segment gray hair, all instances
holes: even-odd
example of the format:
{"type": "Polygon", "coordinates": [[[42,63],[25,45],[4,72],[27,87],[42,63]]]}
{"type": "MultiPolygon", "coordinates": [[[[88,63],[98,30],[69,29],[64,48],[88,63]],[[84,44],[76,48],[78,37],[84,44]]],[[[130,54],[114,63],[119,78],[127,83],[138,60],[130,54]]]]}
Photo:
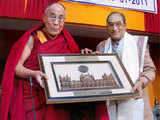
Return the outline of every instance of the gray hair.
{"type": "Polygon", "coordinates": [[[48,9],[52,7],[52,5],[58,4],[59,5],[66,11],[66,8],[64,7],[65,6],[59,3],[52,3],[48,5],[45,9],[45,14],[47,14],[48,10],[48,9]]]}
{"type": "Polygon", "coordinates": [[[109,17],[113,15],[113,14],[117,14],[121,16],[123,23],[126,24],[126,19],[124,15],[125,14],[123,14],[119,12],[113,12],[109,14],[107,18],[107,22],[106,20],[107,24],[109,21],[109,17]]]}

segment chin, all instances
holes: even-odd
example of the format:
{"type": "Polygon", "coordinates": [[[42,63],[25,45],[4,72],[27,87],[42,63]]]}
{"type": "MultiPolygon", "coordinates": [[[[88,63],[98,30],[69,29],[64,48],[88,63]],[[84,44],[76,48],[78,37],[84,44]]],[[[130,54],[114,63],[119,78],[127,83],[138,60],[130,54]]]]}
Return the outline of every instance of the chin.
{"type": "Polygon", "coordinates": [[[118,36],[119,37],[115,36],[110,37],[114,40],[120,40],[122,38],[118,36]]]}
{"type": "Polygon", "coordinates": [[[55,36],[60,34],[60,32],[51,32],[50,35],[55,36]]]}

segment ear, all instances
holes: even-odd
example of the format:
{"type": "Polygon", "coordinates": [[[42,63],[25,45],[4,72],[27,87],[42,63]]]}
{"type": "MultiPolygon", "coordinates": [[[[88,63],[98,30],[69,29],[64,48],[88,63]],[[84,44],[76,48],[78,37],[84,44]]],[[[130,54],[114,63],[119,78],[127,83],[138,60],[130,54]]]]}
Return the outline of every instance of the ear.
{"type": "Polygon", "coordinates": [[[125,23],[124,25],[125,29],[127,29],[127,25],[125,23]]]}
{"type": "Polygon", "coordinates": [[[42,21],[44,24],[46,21],[46,20],[45,16],[43,16],[42,21]]]}
{"type": "Polygon", "coordinates": [[[108,26],[106,26],[106,30],[108,33],[108,26]]]}

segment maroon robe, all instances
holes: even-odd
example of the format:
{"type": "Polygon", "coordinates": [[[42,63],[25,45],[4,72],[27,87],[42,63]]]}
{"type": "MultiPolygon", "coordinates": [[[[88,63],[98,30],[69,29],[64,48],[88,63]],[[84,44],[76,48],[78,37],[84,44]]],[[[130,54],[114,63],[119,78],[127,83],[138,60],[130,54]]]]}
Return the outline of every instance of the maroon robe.
{"type": "MultiPolygon", "coordinates": [[[[44,42],[46,43],[41,43],[38,37],[37,36],[36,32],[33,33],[34,39],[34,45],[31,53],[27,60],[25,61],[24,66],[25,67],[29,69],[36,70],[40,70],[38,60],[38,54],[67,54],[71,53],[70,49],[67,47],[69,47],[67,42],[66,41],[63,36],[63,34],[61,34],[55,39],[54,40],[47,38],[48,41],[44,42]]],[[[55,110],[53,105],[46,105],[44,90],[40,87],[36,80],[33,79],[33,94],[37,120],[51,120],[54,118],[56,118],[58,120],[69,120],[69,113],[67,110],[63,109],[57,109],[55,110]]],[[[33,108],[31,96],[31,90],[29,82],[26,80],[22,80],[23,82],[23,97],[26,114],[26,118],[27,120],[31,120],[34,118],[33,115],[33,108]]]]}
{"type": "MultiPolygon", "coordinates": [[[[33,118],[33,111],[32,113],[33,107],[32,109],[30,90],[29,82],[24,79],[25,80],[14,80],[14,70],[17,63],[21,55],[25,45],[27,43],[28,39],[31,34],[34,36],[35,40],[34,46],[31,54],[27,60],[25,61],[24,66],[30,69],[35,70],[39,70],[38,59],[37,54],[42,53],[50,53],[54,54],[59,53],[57,54],[64,53],[78,53],[79,51],[78,47],[77,46],[70,35],[66,30],[62,29],[62,34],[58,36],[59,37],[55,40],[49,40],[45,43],[41,44],[37,36],[35,31],[41,27],[43,25],[39,25],[28,32],[14,45],[8,58],[5,69],[2,82],[2,99],[1,116],[1,120],[7,120],[8,118],[8,112],[10,112],[11,116],[11,120],[32,120],[33,118]]],[[[56,107],[52,105],[46,105],[45,102],[44,91],[34,79],[33,92],[35,107],[37,120],[48,120],[52,119],[59,120],[69,120],[70,116],[68,110],[63,107],[56,107]]],[[[96,120],[108,120],[105,104],[101,103],[98,105],[96,105],[96,120]]]]}

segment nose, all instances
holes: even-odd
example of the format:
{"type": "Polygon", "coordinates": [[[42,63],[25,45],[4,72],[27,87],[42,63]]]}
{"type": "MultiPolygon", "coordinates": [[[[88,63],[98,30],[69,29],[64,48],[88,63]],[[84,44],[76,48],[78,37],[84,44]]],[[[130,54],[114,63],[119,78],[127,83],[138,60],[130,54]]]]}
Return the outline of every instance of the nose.
{"type": "Polygon", "coordinates": [[[118,28],[116,24],[113,25],[113,30],[116,30],[118,28]]]}
{"type": "Polygon", "coordinates": [[[59,23],[58,19],[55,19],[53,23],[55,24],[59,24],[59,23]]]}

